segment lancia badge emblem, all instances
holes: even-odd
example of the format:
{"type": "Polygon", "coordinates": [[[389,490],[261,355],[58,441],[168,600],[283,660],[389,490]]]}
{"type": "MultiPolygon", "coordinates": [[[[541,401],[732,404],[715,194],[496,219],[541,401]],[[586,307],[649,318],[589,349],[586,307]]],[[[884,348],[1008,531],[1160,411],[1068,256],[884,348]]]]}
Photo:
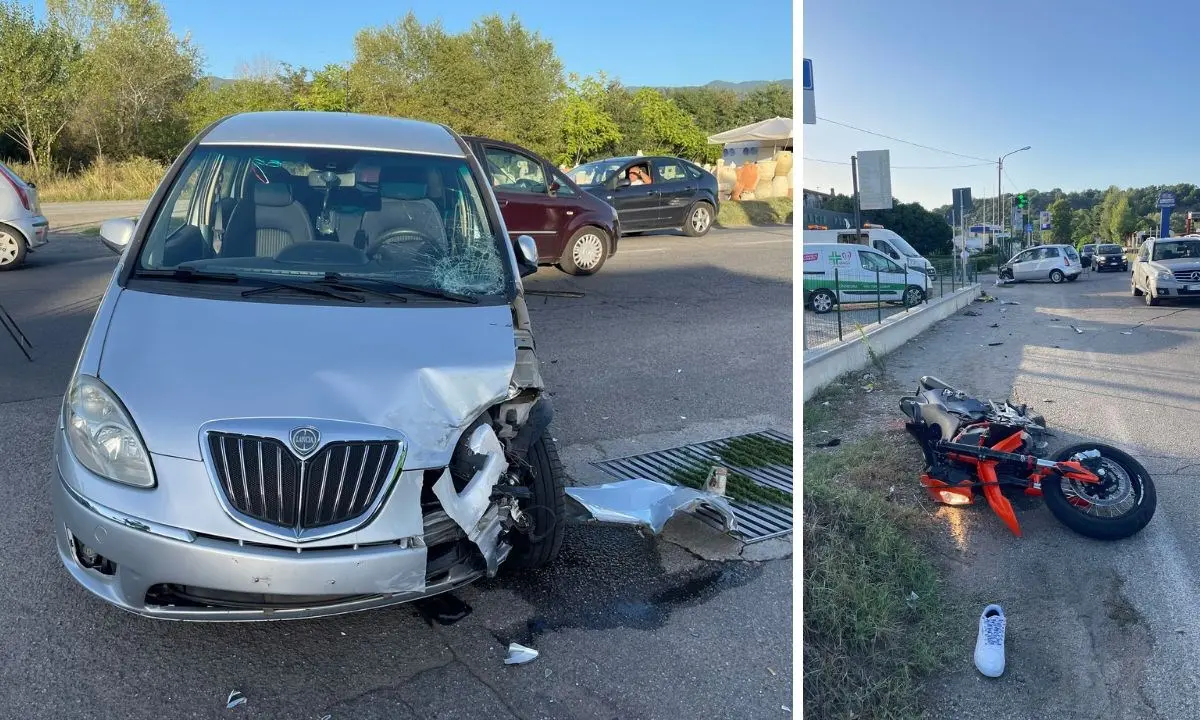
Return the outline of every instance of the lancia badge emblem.
{"type": "Polygon", "coordinates": [[[296,453],[302,457],[306,457],[316,450],[320,441],[320,434],[318,430],[309,426],[304,426],[293,429],[290,436],[290,442],[293,449],[296,453]]]}

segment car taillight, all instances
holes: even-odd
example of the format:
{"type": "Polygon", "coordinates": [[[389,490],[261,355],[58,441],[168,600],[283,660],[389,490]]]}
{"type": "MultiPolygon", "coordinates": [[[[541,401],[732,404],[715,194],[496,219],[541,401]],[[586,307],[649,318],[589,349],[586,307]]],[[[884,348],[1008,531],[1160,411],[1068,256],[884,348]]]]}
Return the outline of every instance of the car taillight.
{"type": "Polygon", "coordinates": [[[7,168],[0,166],[0,172],[16,192],[24,208],[30,211],[32,210],[29,200],[28,194],[25,190],[22,182],[18,182],[16,178],[11,173],[7,168]]]}
{"type": "Polygon", "coordinates": [[[1068,267],[1072,266],[1071,265],[1071,261],[1069,257],[1066,257],[1065,260],[1065,265],[1068,267]]]}

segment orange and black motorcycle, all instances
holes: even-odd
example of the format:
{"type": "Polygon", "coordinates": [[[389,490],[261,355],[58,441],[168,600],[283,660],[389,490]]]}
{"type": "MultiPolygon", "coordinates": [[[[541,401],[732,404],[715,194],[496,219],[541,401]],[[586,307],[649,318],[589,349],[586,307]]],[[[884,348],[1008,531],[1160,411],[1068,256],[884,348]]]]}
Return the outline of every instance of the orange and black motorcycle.
{"type": "Polygon", "coordinates": [[[1090,538],[1113,540],[1133,536],[1149,523],[1157,507],[1154,482],[1140,462],[1117,448],[1097,443],[1074,444],[1044,459],[1036,452],[1047,447],[1045,418],[1008,402],[979,401],[933,377],[921,377],[916,395],[902,398],[899,405],[909,419],[905,427],[921,444],[927,467],[920,480],[934,501],[950,505],[972,504],[978,488],[994,511],[1017,537],[1022,534],[1006,490],[1042,497],[1055,517],[1071,529],[1090,538]]]}

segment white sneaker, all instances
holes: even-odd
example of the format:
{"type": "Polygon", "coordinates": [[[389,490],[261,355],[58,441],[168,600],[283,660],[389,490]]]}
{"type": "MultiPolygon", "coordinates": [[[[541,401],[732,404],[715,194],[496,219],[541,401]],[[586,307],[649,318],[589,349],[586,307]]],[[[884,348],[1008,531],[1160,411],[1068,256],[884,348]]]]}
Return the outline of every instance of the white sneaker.
{"type": "Polygon", "coordinates": [[[1003,673],[1005,665],[1005,652],[1004,648],[1006,623],[1005,616],[1001,607],[995,604],[990,604],[984,610],[980,620],[974,659],[976,666],[981,673],[988,677],[998,677],[1003,673]]]}

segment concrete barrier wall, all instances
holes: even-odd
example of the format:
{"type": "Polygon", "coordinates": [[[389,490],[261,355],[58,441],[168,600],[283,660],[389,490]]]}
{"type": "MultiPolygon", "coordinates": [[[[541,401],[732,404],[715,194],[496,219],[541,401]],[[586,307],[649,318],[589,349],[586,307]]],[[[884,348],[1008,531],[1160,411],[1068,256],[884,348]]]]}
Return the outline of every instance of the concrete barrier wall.
{"type": "Polygon", "coordinates": [[[867,343],[863,342],[862,335],[857,333],[837,345],[808,351],[803,358],[803,400],[807,401],[821,389],[845,373],[865,369],[871,362],[868,345],[878,356],[890,352],[912,339],[938,321],[946,318],[971,304],[981,293],[981,285],[975,284],[930,302],[917,310],[893,315],[866,332],[867,343]]]}

